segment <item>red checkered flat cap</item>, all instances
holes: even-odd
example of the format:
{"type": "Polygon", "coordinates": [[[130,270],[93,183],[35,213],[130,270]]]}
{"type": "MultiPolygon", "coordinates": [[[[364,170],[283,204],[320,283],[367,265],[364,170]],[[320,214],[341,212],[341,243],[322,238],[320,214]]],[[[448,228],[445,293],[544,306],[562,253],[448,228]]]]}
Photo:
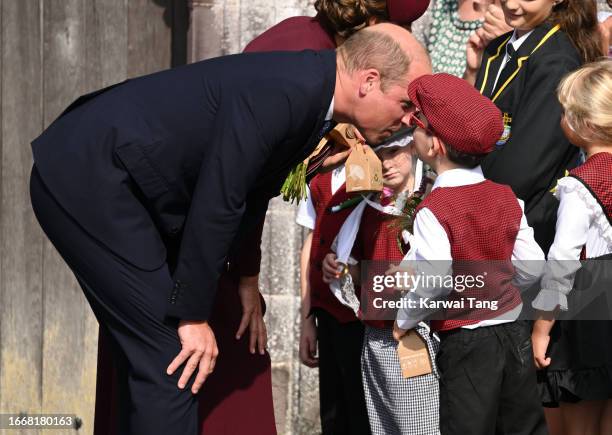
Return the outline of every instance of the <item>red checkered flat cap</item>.
{"type": "Polygon", "coordinates": [[[408,94],[410,99],[423,114],[429,123],[429,127],[437,137],[457,151],[468,154],[481,155],[493,151],[496,143],[501,136],[504,128],[501,112],[492,101],[479,93],[476,89],[463,79],[444,73],[430,75],[424,75],[411,82],[408,88],[408,94]]]}
{"type": "Polygon", "coordinates": [[[409,25],[423,15],[430,3],[430,0],[387,0],[387,10],[390,22],[400,25],[409,25]]]}

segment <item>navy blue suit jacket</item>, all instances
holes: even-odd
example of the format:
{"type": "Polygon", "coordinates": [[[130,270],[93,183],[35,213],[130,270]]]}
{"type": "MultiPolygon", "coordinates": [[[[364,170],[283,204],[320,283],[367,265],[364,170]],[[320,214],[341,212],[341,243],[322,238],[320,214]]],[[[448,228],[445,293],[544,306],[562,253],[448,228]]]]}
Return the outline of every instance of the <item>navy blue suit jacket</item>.
{"type": "Polygon", "coordinates": [[[232,245],[239,245],[240,236],[262,220],[270,198],[277,195],[284,179],[291,168],[308,156],[315,146],[334,92],[336,69],[335,51],[302,51],[241,54],[208,60],[134,79],[79,98],[32,143],[35,164],[44,182],[61,206],[91,235],[127,262],[143,270],[155,270],[166,263],[165,237],[181,237],[180,248],[174,275],[175,285],[167,315],[183,319],[207,319],[212,307],[218,276],[232,245]]]}

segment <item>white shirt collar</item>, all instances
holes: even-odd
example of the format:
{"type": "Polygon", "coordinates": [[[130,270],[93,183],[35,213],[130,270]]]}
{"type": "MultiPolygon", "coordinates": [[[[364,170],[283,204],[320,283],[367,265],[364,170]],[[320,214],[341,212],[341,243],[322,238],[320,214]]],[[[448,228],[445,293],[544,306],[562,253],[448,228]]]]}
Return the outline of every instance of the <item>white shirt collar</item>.
{"type": "Polygon", "coordinates": [[[441,187],[455,187],[480,183],[485,180],[481,167],[479,166],[473,169],[461,168],[448,170],[437,176],[432,188],[432,190],[441,187]]]}
{"type": "Polygon", "coordinates": [[[332,97],[332,99],[326,115],[325,117],[325,121],[329,121],[332,120],[333,116],[334,104],[334,98],[336,97],[332,97]]]}
{"type": "Polygon", "coordinates": [[[508,43],[512,44],[513,48],[517,51],[533,31],[533,28],[532,30],[526,33],[522,36],[517,38],[516,30],[515,29],[508,43]]]}

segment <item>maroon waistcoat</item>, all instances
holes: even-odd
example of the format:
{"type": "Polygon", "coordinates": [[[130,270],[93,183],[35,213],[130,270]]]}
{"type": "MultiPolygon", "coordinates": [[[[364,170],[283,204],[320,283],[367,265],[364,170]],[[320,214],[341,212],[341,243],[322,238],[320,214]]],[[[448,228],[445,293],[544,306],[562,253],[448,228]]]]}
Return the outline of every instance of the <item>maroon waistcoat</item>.
{"type": "MultiPolygon", "coordinates": [[[[604,152],[595,154],[591,157],[582,165],[570,172],[570,176],[579,180],[589,191],[597,201],[602,208],[612,227],[612,154],[604,152]]],[[[581,256],[583,259],[589,258],[585,248],[581,256]]]]}
{"type": "MultiPolygon", "coordinates": [[[[399,228],[396,217],[383,213],[370,206],[366,206],[362,217],[353,252],[353,256],[360,261],[370,260],[374,261],[367,270],[369,278],[375,275],[384,275],[390,263],[399,264],[403,258],[404,254],[400,248],[398,240],[399,228]]],[[[393,295],[393,290],[384,290],[383,294],[374,293],[371,289],[365,289],[366,293],[362,295],[363,289],[356,289],[361,301],[362,307],[359,314],[366,324],[379,328],[393,328],[395,309],[383,310],[374,306],[374,298],[381,297],[386,300],[396,299],[399,294],[393,295]]],[[[371,278],[365,282],[372,282],[371,278]]],[[[406,246],[401,247],[407,251],[406,246]]]]}
{"type": "Polygon", "coordinates": [[[417,213],[425,207],[432,212],[446,232],[450,243],[454,275],[481,275],[486,272],[485,286],[481,288],[473,287],[460,292],[453,290],[447,300],[464,300],[466,306],[462,309],[445,309],[444,320],[434,320],[431,324],[433,329],[443,331],[457,328],[500,316],[518,306],[521,302],[520,292],[512,283],[514,272],[511,259],[523,212],[511,188],[487,180],[476,184],[453,187],[443,187],[434,189],[417,208],[417,213]],[[469,308],[467,298],[484,301],[497,301],[497,310],[469,308]]]}
{"type": "Polygon", "coordinates": [[[355,315],[351,309],[341,304],[332,293],[328,284],[323,282],[322,275],[322,262],[326,255],[331,252],[331,246],[342,225],[354,207],[347,208],[332,214],[329,209],[333,206],[339,205],[350,198],[345,189],[345,184],[332,195],[331,188],[332,173],[330,172],[316,175],[310,182],[310,193],[316,213],[316,218],[312,242],[309,267],[309,279],[311,290],[311,308],[323,308],[340,322],[344,323],[357,320],[355,315]]]}

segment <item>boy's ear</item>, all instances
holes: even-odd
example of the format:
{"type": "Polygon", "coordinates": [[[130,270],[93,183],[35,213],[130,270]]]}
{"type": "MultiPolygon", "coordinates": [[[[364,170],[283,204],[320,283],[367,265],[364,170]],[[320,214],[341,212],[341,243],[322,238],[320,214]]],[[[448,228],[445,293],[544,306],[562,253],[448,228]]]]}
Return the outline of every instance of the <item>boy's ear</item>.
{"type": "Polygon", "coordinates": [[[446,156],[447,153],[446,150],[445,144],[436,136],[432,136],[432,150],[434,151],[435,155],[446,156]]]}

